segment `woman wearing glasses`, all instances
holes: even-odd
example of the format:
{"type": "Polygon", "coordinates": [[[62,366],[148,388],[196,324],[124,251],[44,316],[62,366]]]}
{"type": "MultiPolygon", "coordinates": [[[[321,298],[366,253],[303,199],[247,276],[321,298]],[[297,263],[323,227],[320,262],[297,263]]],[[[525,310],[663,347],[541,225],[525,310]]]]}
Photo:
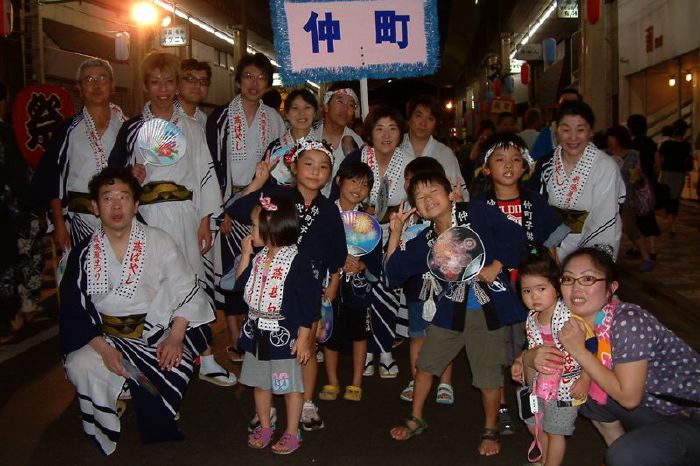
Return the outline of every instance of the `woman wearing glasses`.
{"type": "MultiPolygon", "coordinates": [[[[595,330],[597,338],[597,353],[585,349],[585,324],[570,318],[558,335],[565,350],[577,361],[592,380],[588,400],[579,412],[593,421],[608,445],[605,462],[609,466],[622,465],[661,465],[700,464],[700,355],[648,312],[635,304],[620,302],[613,295],[619,286],[614,263],[608,253],[594,248],[582,248],[570,254],[562,264],[561,292],[565,304],[595,330]]],[[[561,370],[562,353],[552,347],[542,346],[525,351],[522,363],[542,373],[554,373],[561,370]]]]}

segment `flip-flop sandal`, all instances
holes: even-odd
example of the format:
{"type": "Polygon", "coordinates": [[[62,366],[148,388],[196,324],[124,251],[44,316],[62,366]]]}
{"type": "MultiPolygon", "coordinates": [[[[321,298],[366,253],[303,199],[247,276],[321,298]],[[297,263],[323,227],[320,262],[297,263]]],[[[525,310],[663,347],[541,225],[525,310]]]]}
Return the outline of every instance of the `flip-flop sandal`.
{"type": "Polygon", "coordinates": [[[491,428],[483,428],[482,433],[481,440],[479,446],[477,450],[481,456],[494,456],[500,453],[500,448],[501,444],[500,443],[499,430],[491,428]],[[492,454],[481,453],[481,446],[484,440],[492,441],[497,443],[499,447],[497,452],[492,454]]]}
{"type": "Polygon", "coordinates": [[[413,402],[414,388],[415,381],[411,380],[401,393],[399,398],[403,401],[408,402],[413,402]]]}
{"type": "Polygon", "coordinates": [[[226,348],[226,352],[230,360],[235,363],[242,362],[244,359],[245,353],[243,352],[238,351],[234,348],[231,346],[227,346],[226,348]]]}
{"type": "Polygon", "coordinates": [[[321,390],[319,394],[319,399],[326,401],[335,401],[338,396],[340,391],[340,387],[335,385],[324,385],[321,390]]]}
{"type": "Polygon", "coordinates": [[[385,363],[380,363],[379,368],[380,366],[380,378],[387,379],[392,379],[397,377],[398,373],[398,367],[395,361],[392,361],[389,365],[383,364],[385,363]]]}
{"type": "Polygon", "coordinates": [[[236,376],[230,372],[226,370],[220,372],[202,373],[201,368],[198,377],[200,379],[216,385],[224,387],[234,386],[237,382],[236,376]]]}
{"type": "Polygon", "coordinates": [[[440,383],[438,386],[436,396],[436,402],[439,404],[448,405],[452,405],[454,402],[454,393],[453,388],[450,384],[444,383],[440,383]]]}
{"type": "Polygon", "coordinates": [[[358,402],[361,401],[362,391],[361,387],[356,386],[352,385],[348,385],[345,390],[344,397],[345,400],[358,402]]]}
{"type": "Polygon", "coordinates": [[[415,436],[420,434],[427,429],[428,425],[425,421],[414,416],[411,415],[405,418],[405,425],[396,427],[391,430],[398,429],[402,429],[405,435],[401,438],[391,437],[395,440],[400,441],[405,441],[415,436]],[[412,429],[408,424],[409,422],[413,422],[416,427],[412,429]]]}
{"type": "Polygon", "coordinates": [[[248,446],[255,449],[263,449],[268,446],[271,440],[274,430],[271,428],[267,428],[260,426],[255,429],[253,433],[249,434],[248,439],[248,446]]]}
{"type": "Polygon", "coordinates": [[[299,437],[285,432],[275,445],[272,446],[273,453],[281,455],[285,455],[290,454],[294,452],[300,448],[302,442],[299,437]]]}

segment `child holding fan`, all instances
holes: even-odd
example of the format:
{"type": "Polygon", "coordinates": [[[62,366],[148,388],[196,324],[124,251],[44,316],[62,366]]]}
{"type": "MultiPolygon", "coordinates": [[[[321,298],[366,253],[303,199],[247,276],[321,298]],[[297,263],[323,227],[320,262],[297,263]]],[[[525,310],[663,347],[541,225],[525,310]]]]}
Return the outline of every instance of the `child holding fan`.
{"type": "MultiPolygon", "coordinates": [[[[382,242],[379,234],[379,241],[373,250],[359,257],[348,254],[341,277],[340,302],[334,312],[333,332],[330,339],[326,341],[324,347],[326,372],[329,384],[324,386],[318,397],[323,400],[336,400],[340,389],[338,375],[338,354],[343,348],[346,340],[352,339],[353,376],[351,385],[346,386],[343,398],[350,401],[360,401],[362,394],[361,384],[367,351],[367,338],[371,331],[369,309],[372,296],[372,287],[377,286],[382,269],[382,242]]],[[[362,202],[372,189],[373,179],[372,171],[368,165],[359,161],[351,161],[341,166],[335,180],[339,188],[339,198],[335,202],[340,211],[362,211],[362,202]]]]}
{"type": "MultiPolygon", "coordinates": [[[[347,249],[342,221],[337,207],[320,192],[330,178],[333,164],[331,148],[323,142],[301,138],[284,157],[284,163],[289,163],[295,182],[295,187],[278,186],[270,177],[271,170],[274,166],[268,153],[264,160],[257,164],[255,178],[241,193],[241,197],[226,209],[233,219],[243,223],[249,223],[252,210],[261,196],[276,196],[285,197],[293,201],[299,217],[299,234],[297,240],[298,250],[309,258],[318,289],[322,289],[325,278],[329,276],[328,282],[323,291],[323,299],[331,303],[336,299],[340,282],[340,270],[346,262],[347,249]]],[[[323,429],[324,425],[312,400],[318,371],[316,358],[312,358],[304,367],[304,407],[302,413],[302,427],[308,431],[323,429]]],[[[318,320],[321,308],[319,302],[316,312],[318,320]]],[[[316,333],[317,323],[313,323],[312,334],[316,333]]]]}
{"type": "Polygon", "coordinates": [[[260,424],[248,438],[248,446],[258,449],[266,448],[275,430],[269,426],[272,394],[284,395],[287,408],[287,426],[285,432],[272,449],[276,454],[289,454],[298,449],[301,443],[298,426],[302,410],[304,389],[302,367],[309,360],[313,338],[311,328],[320,307],[320,289],[313,286],[315,282],[308,259],[298,252],[296,242],[299,232],[299,222],[293,202],[288,197],[262,197],[251,212],[252,232],[242,240],[242,255],[236,271],[237,278],[236,289],[244,292],[244,299],[249,308],[248,317],[242,329],[239,345],[246,353],[241,374],[241,383],[254,387],[255,405],[260,424]],[[253,248],[263,246],[262,250],[251,259],[253,248]]]}

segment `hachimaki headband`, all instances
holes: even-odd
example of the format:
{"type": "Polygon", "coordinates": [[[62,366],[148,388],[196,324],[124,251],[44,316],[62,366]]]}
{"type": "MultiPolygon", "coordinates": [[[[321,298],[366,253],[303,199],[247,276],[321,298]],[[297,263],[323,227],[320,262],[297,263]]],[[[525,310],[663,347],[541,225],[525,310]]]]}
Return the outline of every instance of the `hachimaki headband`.
{"type": "Polygon", "coordinates": [[[357,104],[359,101],[357,95],[352,88],[342,88],[333,91],[329,91],[324,94],[324,105],[327,105],[335,94],[348,95],[352,97],[357,104]]]}
{"type": "Polygon", "coordinates": [[[510,140],[506,142],[499,142],[495,144],[490,148],[489,148],[484,157],[483,166],[486,166],[490,157],[496,149],[505,150],[513,148],[519,151],[531,170],[534,166],[535,162],[530,153],[527,147],[516,144],[510,140]]]}
{"type": "Polygon", "coordinates": [[[331,164],[335,163],[331,147],[324,141],[320,141],[309,138],[299,138],[296,142],[284,156],[283,161],[288,167],[293,162],[297,160],[302,152],[310,150],[314,150],[321,151],[329,157],[331,164]]]}

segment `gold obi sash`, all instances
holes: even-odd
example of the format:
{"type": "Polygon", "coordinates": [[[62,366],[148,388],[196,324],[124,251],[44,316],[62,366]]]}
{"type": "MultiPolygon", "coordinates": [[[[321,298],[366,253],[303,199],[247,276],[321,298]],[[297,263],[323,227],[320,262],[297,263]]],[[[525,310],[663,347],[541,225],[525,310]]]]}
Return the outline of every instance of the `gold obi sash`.
{"type": "Polygon", "coordinates": [[[122,338],[141,338],[143,333],[146,313],[123,316],[110,316],[100,313],[102,321],[102,329],[105,334],[122,338]]]}
{"type": "Polygon", "coordinates": [[[584,211],[565,209],[557,208],[555,207],[554,209],[559,217],[563,224],[570,228],[572,233],[579,234],[582,232],[584,224],[590,212],[584,211]]]}
{"type": "Polygon", "coordinates": [[[91,199],[90,195],[87,193],[68,191],[68,212],[94,215],[91,199]]]}
{"type": "Polygon", "coordinates": [[[172,182],[150,182],[143,186],[143,190],[140,196],[140,205],[146,205],[167,202],[191,200],[193,199],[193,193],[185,187],[172,182]]]}
{"type": "Polygon", "coordinates": [[[395,206],[392,206],[388,207],[386,212],[382,219],[376,219],[378,220],[380,224],[386,224],[390,222],[391,214],[393,213],[397,213],[399,210],[399,205],[395,206]]]}

